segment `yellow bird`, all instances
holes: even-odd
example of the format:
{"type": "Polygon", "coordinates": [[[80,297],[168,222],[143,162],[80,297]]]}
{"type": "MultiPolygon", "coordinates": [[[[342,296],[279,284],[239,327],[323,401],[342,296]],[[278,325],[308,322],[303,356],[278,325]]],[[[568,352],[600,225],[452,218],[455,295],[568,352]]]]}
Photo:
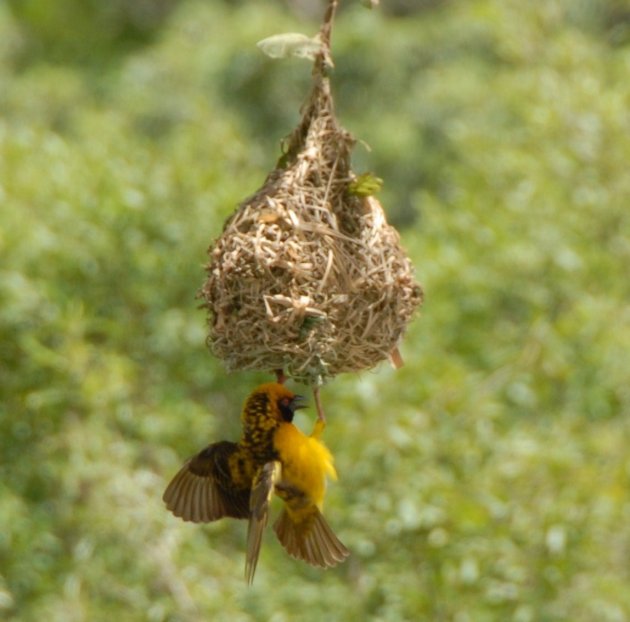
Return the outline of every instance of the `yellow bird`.
{"type": "Polygon", "coordinates": [[[332,455],[319,439],[325,423],[317,421],[312,435],[304,435],[292,422],[295,411],[302,406],[302,398],[279,383],[267,383],[256,388],[246,400],[242,415],[243,434],[239,442],[222,441],[210,445],[185,463],[168,486],[163,496],[167,508],[185,521],[208,522],[224,517],[249,518],[248,538],[245,575],[249,584],[253,581],[264,529],[268,520],[270,500],[274,493],[284,501],[285,505],[273,529],[289,554],[314,566],[331,567],[344,560],[350,553],[335,535],[321,513],[327,476],[336,478],[332,455]]]}

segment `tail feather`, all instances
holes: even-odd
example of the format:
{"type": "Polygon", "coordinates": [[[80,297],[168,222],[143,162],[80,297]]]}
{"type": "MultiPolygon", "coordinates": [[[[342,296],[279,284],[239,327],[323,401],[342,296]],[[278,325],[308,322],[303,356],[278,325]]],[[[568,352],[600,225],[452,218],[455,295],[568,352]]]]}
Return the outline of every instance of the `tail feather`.
{"type": "Polygon", "coordinates": [[[313,527],[318,533],[318,537],[322,540],[328,542],[327,552],[329,556],[328,559],[328,565],[335,565],[343,561],[349,556],[350,552],[341,542],[336,536],[327,522],[323,519],[323,515],[321,520],[314,523],[313,527]]]}
{"type": "Polygon", "coordinates": [[[274,524],[273,528],[279,540],[289,555],[295,558],[306,562],[313,566],[324,568],[333,567],[347,558],[350,553],[337,537],[332,530],[319,510],[313,506],[313,512],[307,520],[300,522],[294,522],[285,508],[274,524]]]}

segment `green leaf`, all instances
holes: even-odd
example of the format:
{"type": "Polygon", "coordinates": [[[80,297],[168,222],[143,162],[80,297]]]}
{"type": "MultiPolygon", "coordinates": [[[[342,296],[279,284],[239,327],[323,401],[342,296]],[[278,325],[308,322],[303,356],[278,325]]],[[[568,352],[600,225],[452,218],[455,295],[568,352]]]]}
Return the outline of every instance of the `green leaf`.
{"type": "Polygon", "coordinates": [[[370,196],[377,193],[381,190],[383,183],[382,179],[369,172],[368,173],[364,173],[355,178],[348,186],[348,192],[353,195],[360,196],[370,196]]]}
{"type": "Polygon", "coordinates": [[[258,42],[257,45],[266,55],[274,59],[279,58],[297,57],[313,60],[316,56],[324,51],[323,45],[318,34],[312,37],[299,33],[285,33],[283,34],[273,35],[258,42]]]}

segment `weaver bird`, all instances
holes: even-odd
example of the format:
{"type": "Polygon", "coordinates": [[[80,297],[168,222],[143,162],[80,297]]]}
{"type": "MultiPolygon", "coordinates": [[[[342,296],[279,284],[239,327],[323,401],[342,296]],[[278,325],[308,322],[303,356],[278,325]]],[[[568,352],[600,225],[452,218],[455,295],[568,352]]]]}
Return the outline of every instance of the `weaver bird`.
{"type": "Polygon", "coordinates": [[[245,576],[249,584],[253,581],[264,529],[268,520],[270,502],[274,493],[284,501],[283,511],[274,525],[274,531],[289,554],[314,566],[331,567],[344,560],[350,553],[334,534],[321,513],[327,476],[336,477],[332,456],[319,438],[324,427],[323,421],[319,420],[312,435],[306,436],[292,423],[295,411],[302,406],[302,398],[279,383],[269,383],[257,387],[246,400],[242,415],[243,434],[239,442],[222,441],[210,445],[185,463],[168,486],[163,496],[167,508],[185,521],[208,522],[224,517],[249,518],[245,576]]]}

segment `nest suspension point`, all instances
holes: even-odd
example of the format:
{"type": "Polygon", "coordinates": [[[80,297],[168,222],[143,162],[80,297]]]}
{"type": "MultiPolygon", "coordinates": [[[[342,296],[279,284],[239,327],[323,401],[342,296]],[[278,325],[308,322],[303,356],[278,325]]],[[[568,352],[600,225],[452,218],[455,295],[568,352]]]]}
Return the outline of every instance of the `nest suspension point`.
{"type": "Polygon", "coordinates": [[[422,302],[422,288],[415,282],[411,262],[400,246],[398,232],[388,224],[379,201],[374,196],[364,196],[352,190],[356,176],[351,169],[350,158],[355,139],[337,122],[326,69],[330,61],[329,49],[330,31],[336,5],[332,0],[321,32],[322,50],[315,58],[312,89],[298,126],[285,142],[283,156],[258,191],[243,201],[225,224],[222,234],[210,248],[207,279],[199,293],[209,313],[208,345],[230,370],[284,370],[295,379],[316,386],[340,373],[371,368],[394,352],[415,310],[422,302]]]}

